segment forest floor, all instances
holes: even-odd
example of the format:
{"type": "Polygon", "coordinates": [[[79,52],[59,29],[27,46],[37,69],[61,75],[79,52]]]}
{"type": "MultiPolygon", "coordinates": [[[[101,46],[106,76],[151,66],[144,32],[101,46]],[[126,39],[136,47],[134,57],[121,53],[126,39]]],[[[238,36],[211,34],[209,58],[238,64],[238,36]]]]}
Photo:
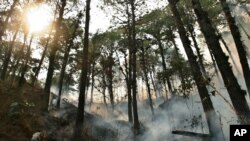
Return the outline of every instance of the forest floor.
{"type": "Polygon", "coordinates": [[[26,83],[22,89],[14,86],[11,87],[8,82],[4,82],[0,81],[0,104],[1,102],[0,111],[0,141],[29,141],[33,133],[39,130],[43,130],[45,127],[45,118],[43,118],[42,109],[42,102],[43,90],[38,87],[32,87],[26,83]]]}
{"type": "MultiPolygon", "coordinates": [[[[0,141],[29,141],[34,133],[42,130],[46,130],[48,136],[47,139],[49,141],[68,141],[73,133],[74,122],[76,118],[76,114],[77,108],[73,105],[69,103],[64,103],[64,108],[60,110],[55,109],[51,109],[48,114],[42,111],[43,99],[44,94],[42,88],[37,86],[33,87],[28,84],[24,84],[23,88],[19,88],[15,86],[10,86],[8,82],[4,82],[0,81],[0,104],[1,102],[0,111],[0,141]]],[[[99,116],[88,113],[85,113],[84,118],[85,119],[84,134],[88,141],[107,140],[114,139],[117,134],[114,129],[110,124],[105,121],[99,116]]]]}
{"type": "MultiPolygon", "coordinates": [[[[63,104],[65,107],[59,110],[53,109],[52,108],[48,114],[42,112],[43,98],[44,94],[42,88],[37,86],[33,87],[28,84],[24,84],[23,88],[19,88],[14,86],[10,86],[8,82],[4,82],[0,81],[0,104],[1,102],[0,111],[0,141],[29,141],[33,133],[42,130],[46,130],[48,134],[48,141],[68,141],[72,135],[77,108],[73,105],[67,102],[67,101],[63,104]]],[[[84,134],[88,141],[121,141],[128,140],[126,141],[134,140],[133,134],[132,125],[127,122],[126,118],[126,111],[127,103],[121,103],[116,106],[116,110],[112,115],[103,105],[97,104],[93,105],[90,111],[92,113],[85,112],[84,117],[84,134]]],[[[176,105],[168,103],[173,106],[173,111],[180,111],[179,115],[175,115],[175,121],[183,121],[183,122],[174,123],[168,115],[172,115],[174,113],[166,113],[171,109],[167,108],[162,108],[167,110],[162,110],[158,108],[155,108],[156,117],[153,121],[150,112],[149,107],[139,103],[140,110],[139,112],[141,124],[144,125],[144,132],[136,137],[136,141],[169,141],[169,139],[174,141],[179,140],[194,140],[194,139],[171,134],[171,126],[175,125],[178,130],[179,125],[184,126],[184,122],[186,123],[186,115],[185,108],[183,108],[183,102],[174,100],[170,103],[175,103],[176,105]]]]}

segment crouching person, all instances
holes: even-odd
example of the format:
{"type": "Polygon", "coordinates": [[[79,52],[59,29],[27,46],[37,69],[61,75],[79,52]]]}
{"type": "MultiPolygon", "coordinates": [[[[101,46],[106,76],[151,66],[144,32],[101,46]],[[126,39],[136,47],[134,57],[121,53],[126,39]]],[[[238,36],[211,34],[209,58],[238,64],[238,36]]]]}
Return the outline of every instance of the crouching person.
{"type": "Polygon", "coordinates": [[[47,139],[47,135],[46,131],[42,130],[44,131],[34,133],[32,136],[31,141],[45,141],[46,137],[47,139]]]}

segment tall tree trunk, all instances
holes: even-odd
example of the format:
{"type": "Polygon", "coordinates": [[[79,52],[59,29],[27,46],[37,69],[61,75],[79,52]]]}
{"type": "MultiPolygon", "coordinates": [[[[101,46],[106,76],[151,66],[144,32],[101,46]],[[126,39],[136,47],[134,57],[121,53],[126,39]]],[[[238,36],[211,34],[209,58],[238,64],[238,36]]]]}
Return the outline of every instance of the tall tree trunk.
{"type": "Polygon", "coordinates": [[[57,102],[57,106],[58,110],[60,108],[60,104],[62,92],[63,82],[66,69],[68,63],[69,55],[71,49],[74,44],[74,42],[73,42],[76,36],[78,27],[79,27],[80,22],[82,15],[82,13],[79,13],[77,21],[76,21],[73,33],[71,37],[67,43],[66,46],[67,44],[65,52],[63,59],[63,62],[60,73],[58,87],[59,89],[57,102]]]}
{"type": "MultiPolygon", "coordinates": [[[[128,40],[128,48],[129,52],[128,65],[126,63],[127,69],[126,67],[127,73],[127,84],[128,100],[128,119],[130,123],[133,123],[133,115],[132,111],[133,113],[132,106],[132,38],[131,21],[131,14],[129,12],[129,4],[128,2],[126,6],[127,18],[128,18],[127,20],[128,38],[127,36],[128,40]]],[[[126,57],[125,60],[126,62],[126,57]]]]}
{"type": "Polygon", "coordinates": [[[13,64],[13,69],[10,71],[12,71],[11,76],[12,74],[11,79],[11,86],[13,86],[16,76],[16,71],[18,70],[19,66],[19,65],[21,58],[17,58],[15,62],[13,64]]]}
{"type": "Polygon", "coordinates": [[[95,61],[93,60],[92,64],[91,68],[92,66],[91,71],[91,95],[90,100],[89,109],[91,109],[91,106],[93,102],[93,94],[95,82],[94,76],[95,78],[95,61]]]}
{"type": "Polygon", "coordinates": [[[21,71],[21,75],[19,81],[19,85],[18,83],[19,87],[20,87],[24,85],[25,78],[25,74],[28,68],[28,64],[30,60],[31,50],[31,46],[34,35],[31,35],[30,41],[28,46],[25,58],[25,61],[22,67],[21,71]]]}
{"type": "MultiPolygon", "coordinates": [[[[157,38],[157,40],[160,51],[162,61],[163,73],[164,71],[163,75],[164,74],[163,80],[164,86],[167,80],[167,85],[171,96],[173,93],[172,87],[169,76],[165,73],[167,73],[167,69],[165,60],[163,47],[161,42],[159,38],[157,38]]],[[[166,91],[166,97],[168,100],[168,95],[166,91]]]]}
{"type": "Polygon", "coordinates": [[[136,23],[135,18],[135,0],[130,0],[131,12],[132,23],[131,24],[132,38],[131,42],[132,52],[132,72],[133,70],[132,79],[132,85],[133,101],[133,105],[134,125],[134,129],[137,131],[139,131],[140,127],[139,118],[138,119],[137,102],[137,85],[136,62],[137,58],[136,57],[137,48],[136,41],[136,34],[135,27],[136,23]]]}
{"type": "Polygon", "coordinates": [[[53,28],[51,28],[48,39],[46,41],[43,52],[42,51],[42,55],[37,68],[36,68],[34,76],[32,79],[32,85],[34,86],[40,72],[43,62],[45,58],[45,56],[47,52],[48,47],[50,39],[51,39],[52,29],[53,28]]]}
{"type": "Polygon", "coordinates": [[[249,34],[240,22],[237,24],[240,26],[244,33],[247,37],[250,41],[250,35],[249,34]]]}
{"type": "MultiPolygon", "coordinates": [[[[128,63],[127,58],[128,55],[127,55],[125,51],[122,51],[122,52],[124,56],[125,68],[125,72],[122,68],[121,66],[120,69],[121,70],[123,75],[124,75],[126,83],[128,96],[128,120],[131,124],[133,122],[132,107],[132,102],[131,87],[131,63],[128,63]]],[[[129,41],[130,44],[131,39],[132,38],[128,39],[129,41]]],[[[129,62],[130,61],[131,61],[130,59],[132,58],[130,57],[129,57],[129,62]]],[[[129,54],[130,55],[128,56],[132,56],[131,55],[129,50],[129,54]]],[[[119,59],[118,53],[117,56],[119,59]]],[[[130,34],[129,36],[131,37],[130,34]]],[[[129,46],[130,48],[130,45],[129,46]]]]}
{"type": "Polygon", "coordinates": [[[103,101],[104,103],[107,107],[106,96],[106,83],[105,74],[103,71],[102,75],[103,73],[102,80],[102,87],[103,101]]]}
{"type": "Polygon", "coordinates": [[[212,61],[213,67],[214,65],[215,72],[217,75],[218,77],[219,75],[218,72],[219,74],[217,64],[213,54],[212,53],[211,49],[209,48],[208,47],[209,53],[212,61]]]}
{"type": "MultiPolygon", "coordinates": [[[[186,89],[185,86],[186,88],[186,83],[183,72],[182,68],[179,68],[178,71],[181,81],[181,83],[183,91],[183,95],[186,96],[187,95],[185,89],[186,89]]],[[[178,59],[182,59],[181,58],[179,54],[179,48],[178,48],[174,38],[173,37],[175,36],[172,35],[172,42],[174,46],[175,52],[178,59]]]]}
{"type": "Polygon", "coordinates": [[[249,5],[249,0],[247,0],[243,1],[245,0],[240,1],[242,0],[236,0],[236,3],[241,6],[238,7],[240,7],[246,12],[249,17],[250,17],[250,12],[247,7],[246,4],[248,3],[249,5]]]}
{"type": "Polygon", "coordinates": [[[153,116],[154,118],[154,111],[152,99],[152,95],[151,93],[149,81],[148,77],[148,73],[146,65],[145,56],[145,51],[143,45],[141,48],[142,53],[141,57],[142,55],[142,67],[145,78],[146,85],[147,89],[148,96],[150,108],[153,116]]]}
{"type": "Polygon", "coordinates": [[[4,59],[3,66],[3,68],[1,72],[1,80],[5,80],[6,74],[8,67],[10,61],[13,48],[14,48],[15,42],[19,29],[16,31],[14,32],[16,33],[14,33],[12,41],[11,41],[7,50],[6,55],[4,59]]]}
{"type": "Polygon", "coordinates": [[[218,124],[220,119],[216,118],[216,114],[211,100],[207,89],[206,87],[206,83],[204,82],[204,78],[201,71],[198,63],[196,60],[196,56],[195,56],[191,47],[191,42],[187,36],[187,32],[186,32],[182,21],[176,6],[176,1],[174,0],[168,0],[169,2],[170,7],[175,19],[175,21],[177,25],[178,32],[180,36],[182,43],[188,58],[189,63],[192,69],[191,69],[195,82],[197,86],[198,90],[201,100],[202,104],[205,114],[209,129],[209,131],[212,137],[218,140],[220,139],[220,135],[222,135],[221,129],[217,127],[221,124],[218,124]]]}
{"type": "Polygon", "coordinates": [[[249,66],[245,49],[245,46],[241,40],[241,35],[239,30],[237,26],[236,25],[234,17],[231,14],[230,9],[226,1],[227,0],[220,0],[222,8],[225,14],[230,30],[234,40],[239,57],[241,64],[241,65],[243,72],[244,77],[247,88],[247,90],[250,97],[250,70],[249,66]]]}
{"type": "Polygon", "coordinates": [[[236,78],[233,73],[232,69],[228,61],[228,55],[227,57],[221,48],[219,42],[219,38],[215,33],[215,29],[213,28],[211,23],[206,12],[202,9],[199,0],[192,0],[192,4],[199,24],[202,32],[203,33],[209,48],[210,48],[214,56],[221,74],[224,81],[224,83],[227,89],[233,105],[236,111],[235,111],[241,123],[244,124],[250,123],[250,110],[245,97],[245,91],[243,91],[240,87],[239,83],[238,83],[236,78]]]}
{"type": "Polygon", "coordinates": [[[200,51],[200,49],[197,42],[195,37],[195,33],[194,30],[193,25],[189,24],[188,27],[189,32],[195,48],[198,58],[198,60],[200,67],[202,71],[202,72],[206,78],[207,80],[208,76],[207,73],[205,69],[203,60],[203,56],[200,51]]]}
{"type": "Polygon", "coordinates": [[[12,72],[11,85],[12,86],[14,82],[17,75],[16,74],[16,70],[17,72],[18,68],[20,68],[19,64],[22,58],[24,53],[24,49],[26,45],[27,35],[28,34],[24,34],[23,42],[20,53],[16,61],[15,66],[12,72]]]}
{"type": "Polygon", "coordinates": [[[86,10],[85,21],[84,44],[83,53],[82,64],[80,80],[80,86],[78,102],[78,106],[76,122],[73,136],[72,141],[78,141],[82,140],[81,137],[82,130],[83,128],[84,116],[85,98],[85,93],[87,84],[88,68],[89,68],[88,57],[89,39],[89,32],[90,14],[90,6],[91,0],[86,0],[86,10]]]}
{"type": "Polygon", "coordinates": [[[133,123],[134,119],[133,118],[133,109],[132,100],[133,102],[132,93],[132,50],[130,45],[129,49],[130,47],[129,52],[129,58],[128,73],[128,86],[127,84],[128,92],[128,114],[129,122],[133,123]]]}
{"type": "MultiPolygon", "coordinates": [[[[217,26],[214,26],[216,33],[218,36],[221,42],[224,46],[228,53],[230,58],[231,58],[232,62],[234,66],[237,66],[231,52],[229,48],[229,47],[221,34],[216,27],[217,26]]],[[[237,72],[239,72],[238,68],[237,67],[235,68],[237,72]]]]}
{"type": "Polygon", "coordinates": [[[113,52],[112,50],[108,58],[108,66],[106,72],[107,70],[107,72],[106,76],[107,74],[108,84],[108,88],[110,99],[112,110],[113,112],[114,110],[114,101],[113,86],[113,69],[112,71],[113,67],[113,63],[114,64],[112,56],[113,56],[113,52]]]}
{"type": "Polygon", "coordinates": [[[59,11],[59,15],[58,19],[56,23],[54,40],[53,41],[51,51],[49,53],[49,66],[48,68],[46,80],[44,89],[45,95],[44,111],[46,111],[48,110],[48,106],[50,94],[50,89],[52,81],[54,70],[55,59],[56,53],[58,49],[58,42],[60,34],[60,29],[63,18],[64,11],[66,4],[66,0],[61,0],[61,6],[59,11]]]}
{"type": "MultiPolygon", "coordinates": [[[[153,73],[154,72],[150,71],[150,77],[153,87],[155,94],[156,98],[158,98],[157,92],[154,79],[153,76],[152,72],[153,73]]],[[[152,67],[153,67],[153,66],[152,65],[152,67]]]]}

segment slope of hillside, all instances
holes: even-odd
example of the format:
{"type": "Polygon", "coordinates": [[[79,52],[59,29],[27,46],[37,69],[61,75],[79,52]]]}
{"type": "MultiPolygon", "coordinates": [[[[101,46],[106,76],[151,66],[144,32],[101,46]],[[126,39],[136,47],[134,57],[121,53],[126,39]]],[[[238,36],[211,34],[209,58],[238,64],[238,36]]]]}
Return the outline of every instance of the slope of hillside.
{"type": "MultiPolygon", "coordinates": [[[[10,87],[8,83],[0,81],[0,104],[1,102],[0,111],[0,141],[29,141],[34,133],[38,131],[45,130],[47,133],[47,141],[61,141],[63,140],[68,141],[72,135],[76,117],[77,108],[73,105],[64,101],[64,108],[59,110],[53,108],[47,113],[42,112],[43,89],[38,87],[33,87],[27,84],[24,85],[23,88],[14,87],[10,87]]],[[[108,140],[112,139],[113,141],[117,136],[116,130],[113,125],[105,121],[102,117],[85,112],[84,116],[85,124],[83,134],[85,139],[89,141],[108,140]]]]}
{"type": "Polygon", "coordinates": [[[36,87],[32,87],[26,84],[24,86],[22,89],[15,87],[10,87],[9,83],[5,82],[0,82],[0,104],[1,102],[0,111],[0,141],[23,141],[30,140],[31,137],[33,133],[39,130],[41,130],[45,128],[44,119],[42,115],[42,111],[41,109],[43,92],[41,88],[36,87]]]}

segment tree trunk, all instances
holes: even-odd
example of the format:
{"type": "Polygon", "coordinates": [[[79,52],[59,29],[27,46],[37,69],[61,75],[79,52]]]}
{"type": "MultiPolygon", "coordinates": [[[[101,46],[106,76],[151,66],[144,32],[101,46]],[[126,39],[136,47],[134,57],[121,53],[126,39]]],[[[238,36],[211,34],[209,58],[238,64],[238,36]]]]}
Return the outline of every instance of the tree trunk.
{"type": "Polygon", "coordinates": [[[15,42],[17,35],[17,34],[19,30],[19,29],[16,31],[15,32],[13,38],[9,45],[8,49],[6,53],[6,56],[5,56],[3,64],[3,68],[1,72],[1,80],[5,80],[6,73],[7,71],[11,56],[13,48],[14,48],[15,42]]]}
{"type": "Polygon", "coordinates": [[[45,54],[46,55],[49,43],[50,38],[51,40],[52,29],[53,28],[51,28],[48,39],[46,41],[43,52],[42,51],[42,55],[37,68],[36,68],[34,76],[32,79],[32,85],[34,86],[35,83],[37,79],[42,66],[43,62],[45,58],[45,54]]]}
{"type": "Polygon", "coordinates": [[[107,71],[108,87],[108,88],[110,99],[112,109],[112,113],[114,110],[114,101],[113,86],[113,69],[112,71],[113,67],[113,63],[114,64],[112,56],[113,56],[113,52],[112,50],[108,58],[108,66],[106,71],[107,71]]]}
{"type": "Polygon", "coordinates": [[[152,113],[153,118],[154,116],[154,111],[153,107],[152,96],[151,92],[150,87],[148,76],[147,68],[146,68],[145,53],[143,45],[141,48],[142,53],[141,57],[142,55],[142,67],[145,78],[145,79],[147,90],[149,101],[150,108],[152,113]]]}
{"type": "Polygon", "coordinates": [[[93,94],[95,82],[94,76],[95,78],[95,61],[92,62],[91,75],[91,96],[90,100],[89,109],[91,109],[91,106],[93,102],[93,94]]]}
{"type": "Polygon", "coordinates": [[[104,72],[103,71],[102,82],[102,87],[103,101],[104,103],[107,107],[106,96],[106,81],[104,72]]]}
{"type": "Polygon", "coordinates": [[[191,47],[191,42],[187,36],[187,32],[186,32],[182,21],[176,6],[176,1],[172,0],[168,0],[172,12],[175,18],[175,21],[177,25],[178,32],[180,36],[182,43],[188,58],[188,60],[192,69],[191,69],[195,82],[197,86],[198,90],[201,100],[202,104],[205,114],[208,125],[209,131],[212,137],[213,137],[218,140],[220,137],[221,133],[220,128],[217,127],[221,125],[217,123],[220,121],[218,120],[220,119],[216,118],[216,114],[211,100],[207,89],[206,86],[206,82],[205,84],[204,79],[198,63],[196,60],[196,56],[195,56],[191,47]]]}
{"type": "Polygon", "coordinates": [[[126,67],[127,65],[126,69],[127,75],[127,84],[128,100],[128,119],[130,123],[133,123],[133,115],[132,111],[133,113],[132,106],[132,84],[131,86],[132,82],[132,39],[131,22],[131,14],[129,12],[129,3],[127,3],[126,7],[127,17],[128,19],[127,20],[128,36],[128,45],[129,55],[128,62],[127,64],[126,57],[124,58],[125,60],[126,65],[125,63],[126,67]]]}
{"type": "MultiPolygon", "coordinates": [[[[150,71],[150,77],[153,87],[155,94],[156,98],[158,98],[157,92],[154,80],[153,75],[152,73],[154,72],[150,71]]],[[[152,67],[153,67],[153,66],[152,65],[152,67]]]]}
{"type": "MultiPolygon", "coordinates": [[[[182,68],[179,68],[178,71],[181,81],[181,83],[183,91],[183,95],[186,96],[187,95],[185,90],[186,88],[185,89],[186,85],[185,87],[186,83],[183,72],[182,68]]],[[[172,38],[172,43],[173,43],[176,55],[178,58],[179,60],[181,58],[179,54],[179,48],[178,48],[176,43],[174,39],[175,38],[172,38]]],[[[171,36],[173,37],[175,36],[171,36]]]]}
{"type": "Polygon", "coordinates": [[[134,1],[136,0],[130,0],[131,12],[131,16],[132,20],[131,27],[132,30],[131,31],[132,35],[131,46],[133,48],[132,51],[132,72],[133,70],[132,79],[132,86],[133,100],[133,104],[134,126],[135,131],[139,131],[140,127],[139,118],[138,119],[137,102],[137,85],[136,62],[137,58],[136,57],[137,48],[136,43],[136,38],[135,23],[136,25],[135,16],[135,5],[134,1]]]}
{"type": "Polygon", "coordinates": [[[246,30],[241,23],[238,23],[239,27],[240,26],[244,33],[247,37],[250,41],[250,36],[248,32],[246,30]]]}
{"type": "Polygon", "coordinates": [[[54,39],[53,41],[51,50],[49,56],[49,65],[46,80],[44,89],[45,95],[45,100],[44,111],[46,111],[48,110],[48,106],[50,94],[50,89],[52,81],[54,70],[55,59],[56,53],[58,49],[58,42],[60,34],[60,29],[63,18],[64,11],[66,4],[66,0],[61,0],[61,7],[59,11],[59,16],[56,25],[56,29],[54,39]]]}
{"type": "Polygon", "coordinates": [[[31,35],[30,42],[28,46],[27,51],[25,58],[25,61],[22,67],[21,74],[19,81],[18,87],[19,85],[19,87],[23,86],[25,79],[25,74],[27,70],[29,61],[30,61],[31,47],[32,42],[34,35],[31,35]]]}
{"type": "MultiPolygon", "coordinates": [[[[224,39],[221,34],[216,27],[214,27],[217,34],[220,40],[224,46],[228,53],[230,58],[231,58],[232,62],[234,66],[237,66],[233,57],[229,48],[229,47],[224,39]]],[[[235,68],[238,73],[239,71],[239,70],[237,67],[235,68]]]]}
{"type": "Polygon", "coordinates": [[[62,92],[63,82],[66,69],[68,62],[69,55],[71,48],[74,44],[74,42],[73,42],[76,36],[78,27],[79,27],[81,16],[82,18],[82,13],[79,13],[77,21],[76,21],[73,33],[70,39],[69,40],[66,45],[67,45],[66,48],[65,53],[63,58],[63,62],[60,73],[59,81],[58,86],[59,90],[58,94],[57,105],[56,105],[58,109],[60,108],[60,104],[62,92]]]}
{"type": "Polygon", "coordinates": [[[16,74],[17,69],[18,71],[18,68],[20,68],[19,64],[22,58],[24,53],[24,49],[26,45],[26,39],[27,41],[26,37],[27,39],[27,34],[24,34],[23,42],[19,56],[16,61],[15,66],[12,72],[11,85],[12,86],[14,82],[17,75],[16,74]]]}
{"type": "Polygon", "coordinates": [[[127,86],[128,90],[128,116],[129,122],[131,122],[132,124],[133,120],[133,115],[132,111],[133,113],[132,107],[133,109],[132,100],[132,50],[130,45],[129,49],[130,47],[129,52],[129,58],[128,73],[128,82],[127,86]]]}
{"type": "Polygon", "coordinates": [[[230,9],[226,1],[227,0],[220,0],[222,8],[225,14],[225,16],[227,20],[230,30],[234,40],[239,57],[241,63],[242,71],[243,69],[243,74],[245,81],[247,89],[249,95],[250,97],[250,71],[248,62],[245,49],[245,46],[241,40],[241,35],[239,30],[237,26],[236,25],[234,17],[231,14],[230,9]]]}
{"type": "Polygon", "coordinates": [[[188,27],[189,32],[191,37],[194,44],[195,49],[197,53],[198,59],[199,64],[202,71],[202,72],[206,78],[207,80],[208,76],[204,66],[203,60],[203,56],[200,51],[200,49],[196,40],[195,35],[194,29],[192,25],[189,24],[188,27]]]}
{"type": "MultiPolygon", "coordinates": [[[[35,71],[34,77],[32,79],[32,85],[34,86],[35,83],[38,77],[39,73],[41,69],[41,67],[43,63],[45,56],[46,55],[49,43],[49,41],[50,41],[54,26],[56,26],[55,23],[53,23],[50,29],[48,37],[45,44],[43,52],[41,58],[39,62],[39,64],[36,70],[35,71]]],[[[54,21],[56,18],[56,16],[58,8],[57,6],[54,12],[54,21]]],[[[59,1],[58,0],[56,5],[58,5],[59,1]]]]}
{"type": "MultiPolygon", "coordinates": [[[[131,87],[131,63],[128,64],[127,59],[127,55],[125,51],[122,51],[122,52],[124,56],[125,67],[125,71],[123,70],[121,66],[120,65],[120,70],[121,70],[123,75],[124,75],[126,83],[128,96],[128,120],[131,124],[133,122],[132,107],[132,102],[131,87]]],[[[129,46],[130,49],[131,36],[130,33],[128,36],[130,36],[130,37],[128,37],[129,46]]],[[[130,58],[131,54],[130,50],[129,48],[129,62],[131,61],[131,56],[130,58]]],[[[117,56],[119,59],[118,53],[117,56]]],[[[129,26],[128,28],[130,28],[129,26]]]]}
{"type": "MultiPolygon", "coordinates": [[[[167,76],[169,75],[165,73],[167,73],[167,69],[165,61],[164,52],[162,44],[160,40],[161,39],[157,39],[158,44],[160,51],[162,61],[163,73],[164,71],[163,75],[164,74],[163,80],[164,86],[167,80],[167,85],[171,96],[173,93],[172,86],[170,80],[169,76],[167,76]]],[[[168,100],[168,95],[166,91],[166,97],[168,100]]]]}
{"type": "Polygon", "coordinates": [[[210,48],[214,56],[221,74],[224,81],[224,83],[227,89],[236,113],[239,119],[242,124],[246,124],[250,123],[250,110],[247,102],[245,96],[245,91],[241,89],[239,83],[238,83],[236,78],[233,73],[232,69],[228,61],[228,55],[227,57],[221,48],[219,42],[219,38],[215,33],[215,29],[213,28],[211,23],[206,12],[202,9],[199,0],[192,0],[192,4],[199,24],[202,32],[203,33],[209,48],[210,48]]]}
{"type": "Polygon", "coordinates": [[[90,6],[91,0],[86,0],[86,10],[85,21],[84,44],[83,53],[82,64],[80,80],[80,86],[78,102],[78,106],[76,122],[74,131],[72,141],[78,141],[82,140],[81,137],[82,130],[83,128],[84,116],[85,98],[85,93],[87,84],[88,68],[89,68],[88,57],[89,39],[89,32],[90,14],[90,6]]]}
{"type": "Polygon", "coordinates": [[[246,1],[242,0],[242,3],[240,0],[236,0],[236,3],[241,6],[238,6],[243,9],[247,14],[250,18],[250,12],[247,7],[246,4],[248,3],[249,5],[249,0],[244,0],[246,1]]]}

